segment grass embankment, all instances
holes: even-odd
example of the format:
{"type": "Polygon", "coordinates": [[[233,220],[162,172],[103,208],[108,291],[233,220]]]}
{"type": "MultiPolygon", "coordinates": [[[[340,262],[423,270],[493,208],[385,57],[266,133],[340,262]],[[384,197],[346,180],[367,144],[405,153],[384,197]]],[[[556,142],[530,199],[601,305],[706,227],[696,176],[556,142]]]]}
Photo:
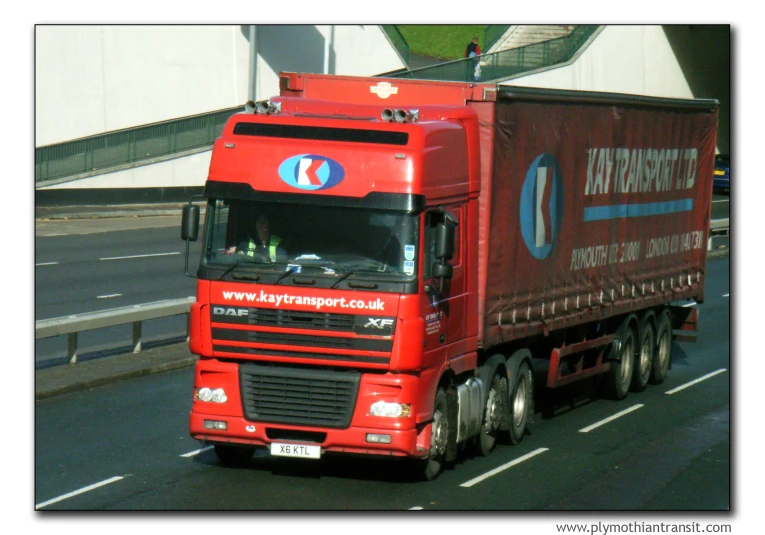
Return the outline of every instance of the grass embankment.
{"type": "Polygon", "coordinates": [[[477,37],[479,45],[483,50],[483,34],[485,25],[397,25],[397,27],[409,45],[409,50],[411,54],[426,56],[448,60],[458,59],[462,58],[466,47],[473,37],[477,37]]]}

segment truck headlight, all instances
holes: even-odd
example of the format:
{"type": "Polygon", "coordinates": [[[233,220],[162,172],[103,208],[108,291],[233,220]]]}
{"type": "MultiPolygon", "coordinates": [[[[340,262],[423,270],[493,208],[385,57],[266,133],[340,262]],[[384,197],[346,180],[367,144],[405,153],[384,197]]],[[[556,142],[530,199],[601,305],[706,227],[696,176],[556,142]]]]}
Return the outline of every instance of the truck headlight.
{"type": "Polygon", "coordinates": [[[195,399],[205,402],[224,403],[228,400],[225,392],[222,388],[211,389],[207,387],[204,387],[197,390],[195,395],[195,399]]]}
{"type": "Polygon", "coordinates": [[[373,416],[388,417],[407,417],[411,415],[411,405],[408,404],[392,403],[381,401],[377,401],[371,405],[369,414],[373,416]]]}

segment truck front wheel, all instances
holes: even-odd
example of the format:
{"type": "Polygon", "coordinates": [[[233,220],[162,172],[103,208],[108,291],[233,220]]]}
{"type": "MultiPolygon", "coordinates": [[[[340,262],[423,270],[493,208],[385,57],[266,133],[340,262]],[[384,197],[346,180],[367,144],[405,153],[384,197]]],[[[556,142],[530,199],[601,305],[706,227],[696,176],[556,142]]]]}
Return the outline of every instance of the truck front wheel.
{"type": "Polygon", "coordinates": [[[426,480],[430,481],[438,477],[444,466],[448,440],[449,427],[446,392],[443,388],[439,388],[436,394],[434,406],[433,418],[431,426],[431,443],[428,458],[424,460],[423,474],[426,480]]]}

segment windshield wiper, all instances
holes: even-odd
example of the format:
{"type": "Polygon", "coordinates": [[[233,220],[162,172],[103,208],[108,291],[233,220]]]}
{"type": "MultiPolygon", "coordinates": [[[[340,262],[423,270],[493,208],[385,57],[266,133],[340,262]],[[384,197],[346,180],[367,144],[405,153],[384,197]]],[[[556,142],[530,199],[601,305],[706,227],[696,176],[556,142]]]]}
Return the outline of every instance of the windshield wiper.
{"type": "Polygon", "coordinates": [[[243,262],[248,261],[245,263],[256,263],[244,257],[240,259],[235,262],[223,272],[217,280],[221,280],[243,262]]]}
{"type": "Polygon", "coordinates": [[[273,283],[275,285],[291,274],[293,273],[301,267],[300,265],[294,265],[287,271],[276,279],[273,283]]]}
{"type": "Polygon", "coordinates": [[[330,289],[334,289],[338,284],[352,275],[356,273],[354,272],[356,271],[350,270],[339,278],[330,288],[330,289]]]}

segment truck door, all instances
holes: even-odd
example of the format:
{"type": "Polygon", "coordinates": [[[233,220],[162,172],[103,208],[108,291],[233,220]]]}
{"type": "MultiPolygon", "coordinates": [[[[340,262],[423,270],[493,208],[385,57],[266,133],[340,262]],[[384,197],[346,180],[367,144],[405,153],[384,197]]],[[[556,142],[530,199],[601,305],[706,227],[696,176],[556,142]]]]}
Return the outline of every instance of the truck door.
{"type": "Polygon", "coordinates": [[[422,304],[422,313],[426,323],[426,351],[461,340],[465,337],[464,314],[466,303],[466,285],[463,258],[465,226],[461,224],[463,219],[464,207],[460,205],[446,206],[445,208],[458,224],[455,230],[454,255],[450,262],[453,267],[453,275],[450,280],[445,279],[441,288],[441,280],[432,277],[432,265],[435,260],[434,256],[436,235],[436,227],[443,219],[443,215],[438,211],[430,211],[425,214],[424,234],[423,277],[424,284],[436,290],[429,295],[426,294],[422,304]]]}

